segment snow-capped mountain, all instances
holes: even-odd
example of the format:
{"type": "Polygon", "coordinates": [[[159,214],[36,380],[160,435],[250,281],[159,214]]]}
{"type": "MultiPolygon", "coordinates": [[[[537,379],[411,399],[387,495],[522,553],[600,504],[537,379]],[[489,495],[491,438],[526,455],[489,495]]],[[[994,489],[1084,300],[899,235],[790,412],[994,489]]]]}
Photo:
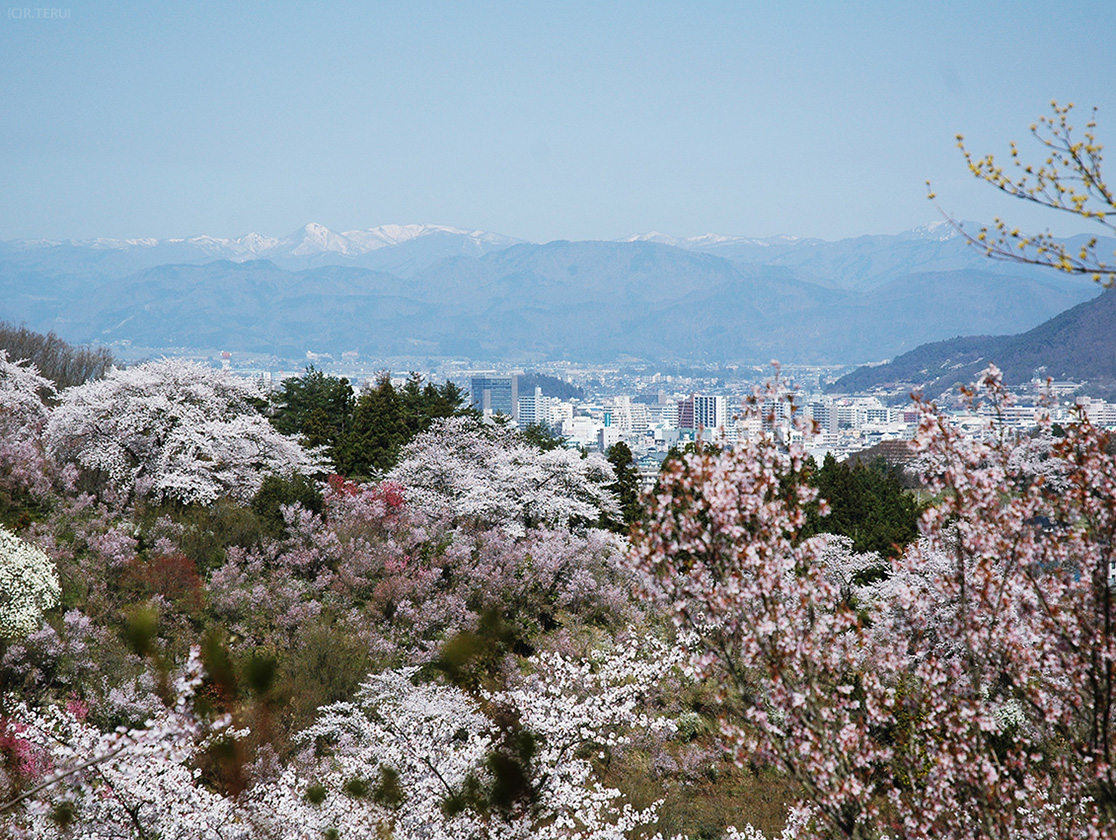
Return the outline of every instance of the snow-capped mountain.
{"type": "MultiPolygon", "coordinates": [[[[940,220],[919,226],[900,235],[902,238],[941,241],[948,241],[960,237],[961,234],[953,223],[945,220],[940,220]]],[[[981,227],[978,223],[970,222],[960,222],[962,227],[976,231],[981,227]]]]}
{"type": "Polygon", "coordinates": [[[446,226],[422,224],[397,225],[391,224],[360,230],[353,230],[337,233],[317,223],[311,223],[276,242],[273,246],[258,251],[258,256],[265,257],[292,255],[299,256],[329,253],[357,257],[387,247],[396,246],[425,237],[437,236],[469,241],[481,246],[486,250],[508,247],[523,241],[505,235],[477,230],[467,230],[446,226]]]}
{"type": "MultiPolygon", "coordinates": [[[[235,239],[226,239],[203,235],[182,239],[173,239],[165,240],[166,244],[183,244],[197,249],[212,257],[237,260],[252,259],[277,245],[279,240],[256,233],[250,233],[235,239]]],[[[159,240],[144,240],[154,246],[161,244],[159,240]]]]}
{"type": "Polygon", "coordinates": [[[259,255],[292,256],[306,256],[324,253],[331,253],[354,257],[366,252],[359,245],[344,234],[339,234],[317,223],[311,223],[279,240],[275,246],[259,255]]]}
{"type": "Polygon", "coordinates": [[[204,235],[159,240],[155,238],[70,240],[19,240],[0,243],[0,256],[16,256],[20,262],[50,261],[59,270],[71,265],[77,275],[113,276],[127,270],[139,270],[163,264],[196,264],[214,260],[245,261],[266,259],[285,269],[302,269],[333,264],[392,271],[406,275],[449,256],[478,256],[518,244],[523,240],[491,232],[428,224],[388,225],[339,233],[317,223],[310,223],[280,239],[254,232],[233,239],[204,235]],[[96,259],[89,259],[90,252],[96,252],[96,259]]]}
{"type": "Polygon", "coordinates": [[[476,230],[465,230],[453,227],[421,224],[409,225],[385,225],[365,230],[346,231],[343,236],[363,247],[368,252],[382,247],[398,245],[423,236],[438,234],[463,237],[479,242],[499,247],[506,247],[523,241],[499,234],[476,230]]]}
{"type": "Polygon", "coordinates": [[[62,246],[106,250],[125,250],[148,249],[171,245],[193,247],[215,257],[235,260],[330,253],[353,257],[427,236],[436,235],[458,237],[495,247],[507,247],[524,241],[503,235],[479,230],[467,230],[446,226],[422,224],[399,225],[393,224],[338,233],[320,224],[312,222],[280,239],[253,232],[236,238],[223,238],[206,235],[161,240],[156,238],[69,240],[23,240],[4,243],[8,247],[29,250],[62,246]]]}
{"type": "MultiPolygon", "coordinates": [[[[54,257],[89,250],[117,256],[108,260],[137,267],[169,263],[193,263],[203,260],[223,259],[238,262],[265,258],[285,268],[306,268],[321,265],[336,264],[410,272],[444,257],[457,255],[476,256],[526,242],[498,233],[431,224],[391,224],[339,232],[313,222],[279,238],[252,232],[232,239],[206,235],[165,239],[150,238],[71,240],[25,240],[0,243],[0,253],[54,251],[54,257]],[[402,249],[388,257],[384,249],[402,249]]],[[[762,238],[712,233],[689,237],[679,237],[656,231],[633,235],[615,241],[626,243],[647,242],[712,254],[743,262],[798,261],[819,251],[843,250],[853,243],[859,248],[871,240],[945,242],[960,236],[948,222],[934,222],[893,237],[864,237],[832,243],[821,240],[784,235],[762,238]]]]}
{"type": "Polygon", "coordinates": [[[825,241],[784,234],[762,238],[731,234],[723,234],[710,232],[692,237],[678,237],[655,231],[623,237],[615,241],[626,242],[649,241],[694,250],[701,250],[729,243],[749,244],[762,247],[774,245],[782,245],[807,242],[818,242],[825,241]]]}
{"type": "Polygon", "coordinates": [[[799,237],[785,236],[778,236],[765,239],[759,239],[745,236],[710,233],[684,238],[677,237],[656,231],[633,235],[616,240],[620,242],[653,242],[691,250],[704,250],[724,244],[734,244],[753,245],[759,247],[767,247],[773,244],[782,244],[801,241],[799,237]]]}
{"type": "Polygon", "coordinates": [[[362,230],[351,230],[339,233],[331,230],[320,224],[311,223],[279,240],[267,240],[270,244],[261,243],[261,247],[253,253],[253,258],[263,258],[281,261],[289,257],[320,257],[325,255],[346,257],[356,259],[375,251],[430,237],[455,240],[479,253],[511,246],[522,241],[504,235],[477,230],[465,230],[447,226],[420,224],[400,225],[390,224],[362,230]]]}

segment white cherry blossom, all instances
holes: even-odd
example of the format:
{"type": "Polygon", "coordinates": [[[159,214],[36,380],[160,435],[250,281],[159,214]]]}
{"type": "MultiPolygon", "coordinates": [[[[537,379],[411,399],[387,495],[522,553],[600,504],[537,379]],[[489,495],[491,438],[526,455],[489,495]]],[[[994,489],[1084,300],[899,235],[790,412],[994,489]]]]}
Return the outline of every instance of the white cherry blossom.
{"type": "Polygon", "coordinates": [[[51,414],[44,437],[54,458],[76,462],[82,468],[103,473],[111,486],[125,495],[151,495],[194,503],[208,503],[225,494],[246,501],[256,493],[266,473],[317,472],[322,465],[293,439],[277,433],[252,404],[258,395],[249,383],[223,371],[183,360],[166,360],[110,372],[105,378],[63,391],[59,405],[51,414]]]}

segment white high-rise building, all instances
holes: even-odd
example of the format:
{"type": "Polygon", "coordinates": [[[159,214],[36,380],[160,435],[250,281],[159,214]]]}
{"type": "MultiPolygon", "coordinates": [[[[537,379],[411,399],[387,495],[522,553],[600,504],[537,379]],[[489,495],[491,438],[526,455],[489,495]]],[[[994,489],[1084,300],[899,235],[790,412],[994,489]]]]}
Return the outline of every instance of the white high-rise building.
{"type": "Polygon", "coordinates": [[[717,430],[722,428],[726,425],[728,418],[726,397],[722,395],[693,395],[693,428],[702,428],[708,430],[717,430]]]}
{"type": "Polygon", "coordinates": [[[598,429],[597,434],[597,442],[598,450],[603,453],[607,453],[608,449],[620,440],[620,431],[617,427],[611,426],[603,426],[598,429]]]}
{"type": "Polygon", "coordinates": [[[606,405],[606,411],[610,414],[611,418],[610,426],[615,428],[620,432],[626,432],[630,431],[632,426],[631,405],[630,397],[624,396],[612,398],[606,405]]]}
{"type": "Polygon", "coordinates": [[[521,429],[533,424],[553,425],[556,419],[554,407],[558,400],[552,397],[542,396],[541,387],[536,386],[533,395],[518,397],[518,423],[521,429]]]}
{"type": "Polygon", "coordinates": [[[834,408],[832,401],[817,401],[810,403],[807,407],[807,417],[815,422],[820,432],[835,432],[837,429],[837,413],[834,408]]]}
{"type": "Polygon", "coordinates": [[[630,421],[630,431],[637,433],[645,433],[651,425],[651,419],[647,404],[639,403],[632,403],[629,407],[631,420],[630,421]]]}

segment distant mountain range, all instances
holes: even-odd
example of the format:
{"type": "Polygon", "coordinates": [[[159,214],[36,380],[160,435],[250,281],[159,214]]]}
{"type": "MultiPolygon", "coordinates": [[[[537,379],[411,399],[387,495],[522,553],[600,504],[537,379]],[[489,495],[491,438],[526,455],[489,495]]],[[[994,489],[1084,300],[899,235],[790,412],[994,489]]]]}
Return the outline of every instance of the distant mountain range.
{"type": "Polygon", "coordinates": [[[206,236],[166,240],[16,241],[0,243],[0,319],[56,332],[73,342],[126,342],[147,348],[200,348],[267,353],[283,358],[352,351],[366,357],[463,356],[479,360],[524,362],[558,358],[602,362],[625,358],[668,361],[786,362],[852,364],[887,358],[951,335],[1008,333],[1032,327],[1099,292],[1093,284],[1045,271],[988,260],[942,222],[895,236],[868,236],[834,242],[786,237],[766,239],[713,235],[682,239],[651,233],[617,241],[527,243],[497,234],[431,225],[396,225],[339,233],[313,223],[281,239],[252,233],[232,240],[206,236]]]}
{"type": "Polygon", "coordinates": [[[25,266],[41,266],[54,273],[70,273],[85,277],[115,277],[165,264],[201,264],[219,260],[235,262],[267,260],[284,269],[299,270],[326,265],[342,265],[406,273],[412,265],[421,267],[449,256],[477,256],[522,242],[504,235],[433,225],[390,225],[339,233],[312,222],[280,239],[253,232],[233,239],[205,235],[170,239],[18,240],[0,243],[0,258],[25,266]]]}
{"type": "Polygon", "coordinates": [[[831,389],[838,392],[862,391],[885,385],[920,388],[929,396],[936,396],[956,384],[973,382],[981,370],[993,363],[1001,369],[1006,383],[1012,385],[1048,377],[1058,380],[1089,381],[1091,393],[1099,394],[1116,393],[1116,289],[1108,289],[1094,299],[1076,306],[1030,330],[1016,335],[962,337],[926,344],[899,356],[888,364],[860,368],[835,382],[831,389]]]}

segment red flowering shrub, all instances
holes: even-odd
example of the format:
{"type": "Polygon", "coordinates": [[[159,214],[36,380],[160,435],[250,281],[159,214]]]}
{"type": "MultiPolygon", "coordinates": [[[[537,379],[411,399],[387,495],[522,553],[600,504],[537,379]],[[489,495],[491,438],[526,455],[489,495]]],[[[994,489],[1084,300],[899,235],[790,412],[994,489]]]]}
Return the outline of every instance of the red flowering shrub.
{"type": "Polygon", "coordinates": [[[146,597],[161,596],[185,613],[191,615],[199,613],[204,605],[203,584],[194,561],[181,552],[169,555],[157,555],[149,560],[135,559],[125,569],[122,583],[125,588],[146,597]]]}
{"type": "Polygon", "coordinates": [[[52,767],[48,756],[26,736],[27,728],[25,724],[6,716],[0,716],[0,763],[11,784],[17,785],[40,780],[52,767]]]}
{"type": "Polygon", "coordinates": [[[335,495],[343,495],[354,496],[358,494],[361,488],[359,484],[351,481],[338,474],[334,473],[329,476],[327,480],[327,485],[330,491],[335,495]]]}

